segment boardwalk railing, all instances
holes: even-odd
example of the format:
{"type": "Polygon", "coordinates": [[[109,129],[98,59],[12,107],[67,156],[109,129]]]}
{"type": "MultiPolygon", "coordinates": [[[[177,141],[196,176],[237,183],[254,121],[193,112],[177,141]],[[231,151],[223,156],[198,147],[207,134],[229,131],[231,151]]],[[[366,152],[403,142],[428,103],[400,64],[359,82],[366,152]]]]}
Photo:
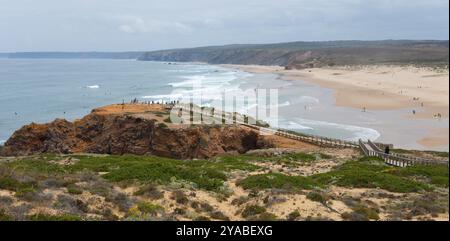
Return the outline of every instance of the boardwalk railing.
{"type": "MultiPolygon", "coordinates": [[[[258,130],[262,132],[279,136],[316,145],[325,147],[346,148],[358,148],[363,152],[365,156],[371,156],[378,157],[384,160],[387,164],[400,167],[405,167],[415,165],[449,165],[449,160],[438,160],[413,157],[393,153],[387,154],[378,146],[385,144],[379,143],[374,143],[371,141],[363,142],[361,139],[357,142],[348,141],[337,139],[313,135],[307,134],[294,133],[286,130],[269,128],[246,123],[238,120],[234,120],[234,123],[249,127],[250,128],[258,130]]],[[[202,114],[201,112],[194,111],[195,113],[202,114]]]]}
{"type": "Polygon", "coordinates": [[[331,138],[312,135],[306,134],[293,133],[289,131],[279,129],[277,130],[270,128],[262,127],[250,124],[244,123],[238,123],[240,124],[263,132],[272,134],[290,139],[301,141],[321,146],[329,147],[350,148],[359,148],[359,144],[356,142],[347,141],[338,139],[331,138]]]}
{"type": "Polygon", "coordinates": [[[400,167],[405,167],[415,165],[447,165],[449,164],[448,160],[435,160],[415,157],[411,157],[402,155],[394,154],[388,154],[383,152],[379,147],[369,140],[366,144],[361,140],[359,140],[359,144],[361,149],[366,156],[373,156],[378,157],[384,160],[387,164],[400,167]]]}
{"type": "Polygon", "coordinates": [[[369,140],[365,144],[361,139],[357,142],[345,141],[343,140],[304,134],[294,134],[288,131],[280,130],[275,130],[270,128],[262,127],[245,123],[238,123],[240,124],[264,132],[291,139],[305,142],[310,143],[317,145],[326,147],[349,148],[357,148],[361,149],[365,156],[373,156],[378,157],[384,160],[386,164],[387,164],[399,167],[405,167],[415,165],[447,165],[449,164],[448,160],[436,160],[413,157],[395,154],[388,154],[384,153],[378,145],[369,140]]]}

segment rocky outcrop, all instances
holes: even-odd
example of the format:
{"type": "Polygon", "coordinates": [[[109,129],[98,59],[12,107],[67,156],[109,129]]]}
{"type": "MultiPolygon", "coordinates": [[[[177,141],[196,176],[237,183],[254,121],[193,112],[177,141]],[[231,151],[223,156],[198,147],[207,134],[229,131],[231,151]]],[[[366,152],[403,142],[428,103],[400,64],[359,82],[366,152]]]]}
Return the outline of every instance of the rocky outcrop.
{"type": "Polygon", "coordinates": [[[61,119],[45,124],[37,124],[33,123],[25,126],[15,132],[10,139],[6,142],[1,154],[7,156],[27,155],[39,153],[81,153],[122,154],[128,153],[141,155],[150,154],[181,159],[198,158],[207,158],[219,154],[229,152],[236,152],[243,153],[249,150],[272,146],[258,132],[244,127],[236,126],[194,126],[182,128],[169,128],[159,125],[156,121],[129,115],[99,115],[94,111],[82,119],[72,122],[61,119]]]}

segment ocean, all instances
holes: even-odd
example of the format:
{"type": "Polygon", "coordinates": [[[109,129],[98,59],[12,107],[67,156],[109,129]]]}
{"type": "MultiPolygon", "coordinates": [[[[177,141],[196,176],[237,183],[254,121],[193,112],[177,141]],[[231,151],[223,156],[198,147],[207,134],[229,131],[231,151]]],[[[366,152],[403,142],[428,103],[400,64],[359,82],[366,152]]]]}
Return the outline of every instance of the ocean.
{"type": "MultiPolygon", "coordinates": [[[[5,142],[15,130],[26,124],[33,123],[45,123],[57,118],[72,120],[83,117],[96,107],[116,103],[128,102],[136,97],[141,101],[171,101],[193,93],[192,84],[201,81],[204,104],[220,108],[215,101],[224,90],[232,92],[258,88],[274,88],[279,90],[278,104],[279,110],[278,123],[281,128],[355,141],[360,138],[376,140],[380,135],[378,131],[363,125],[368,120],[362,119],[349,123],[345,116],[356,111],[333,107],[333,99],[331,91],[306,84],[294,85],[288,81],[278,79],[277,75],[261,74],[252,74],[219,66],[193,63],[170,63],[127,60],[86,59],[0,59],[0,144],[5,142]]],[[[273,122],[269,117],[266,121],[273,122]]]]}

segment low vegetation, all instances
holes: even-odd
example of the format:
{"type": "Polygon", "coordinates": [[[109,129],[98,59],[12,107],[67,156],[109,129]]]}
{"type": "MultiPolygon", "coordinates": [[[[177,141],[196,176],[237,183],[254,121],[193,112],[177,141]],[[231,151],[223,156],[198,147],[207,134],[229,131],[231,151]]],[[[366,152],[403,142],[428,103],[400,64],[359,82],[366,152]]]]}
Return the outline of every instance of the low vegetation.
{"type": "Polygon", "coordinates": [[[448,186],[448,169],[444,166],[422,166],[403,168],[405,169],[387,166],[379,158],[362,158],[356,161],[349,161],[329,172],[313,175],[308,177],[302,176],[290,176],[279,173],[272,173],[249,176],[238,183],[245,189],[268,189],[273,188],[293,190],[305,189],[309,189],[331,185],[355,188],[380,188],[388,191],[404,193],[413,192],[417,192],[421,190],[432,190],[433,187],[428,184],[443,186],[448,186]],[[421,181],[411,178],[416,175],[421,175],[430,179],[430,181],[421,181]]]}
{"type": "Polygon", "coordinates": [[[336,162],[334,168],[301,176],[295,171],[285,172],[299,168],[312,168],[316,162],[329,163],[336,159],[331,155],[298,152],[281,154],[276,150],[273,154],[264,152],[251,154],[218,156],[209,160],[178,160],[153,156],[121,155],[40,155],[18,158],[5,162],[0,162],[0,220],[70,221],[89,220],[231,220],[239,219],[256,220],[329,220],[328,216],[321,216],[316,213],[304,214],[297,197],[318,203],[311,205],[334,214],[333,204],[336,200],[342,202],[350,209],[337,216],[344,220],[378,220],[384,217],[394,220],[404,220],[420,218],[432,219],[448,212],[448,179],[449,171],[446,166],[417,166],[402,168],[388,166],[375,157],[336,162]],[[352,188],[366,188],[378,192],[359,197],[343,196],[332,191],[339,186],[343,192],[352,188]],[[367,197],[389,199],[382,208],[369,201],[367,197]],[[288,166],[279,170],[267,168],[274,164],[288,166]],[[278,205],[286,205],[286,211],[278,212],[278,205]],[[233,208],[233,212],[221,208],[233,208]]]}
{"type": "Polygon", "coordinates": [[[265,189],[274,189],[274,188],[278,189],[295,190],[308,189],[312,189],[318,185],[315,181],[307,177],[299,176],[289,176],[279,173],[272,173],[268,174],[263,174],[250,176],[237,183],[245,189],[254,189],[258,190],[265,189]]]}

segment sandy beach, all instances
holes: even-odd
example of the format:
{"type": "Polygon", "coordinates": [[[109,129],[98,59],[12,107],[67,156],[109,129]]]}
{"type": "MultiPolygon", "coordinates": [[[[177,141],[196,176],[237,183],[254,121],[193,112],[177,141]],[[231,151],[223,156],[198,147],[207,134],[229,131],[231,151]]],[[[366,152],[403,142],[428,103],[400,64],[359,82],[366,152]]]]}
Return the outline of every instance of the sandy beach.
{"type": "MultiPolygon", "coordinates": [[[[434,120],[448,122],[449,100],[449,70],[441,69],[421,68],[410,66],[363,66],[318,68],[298,70],[286,70],[281,66],[235,65],[221,65],[230,68],[234,68],[252,73],[265,74],[278,74],[280,79],[291,81],[304,81],[325,88],[332,89],[336,106],[353,108],[370,111],[389,111],[403,114],[402,118],[419,122],[434,120]]],[[[448,128],[437,128],[432,125],[427,124],[420,127],[426,129],[427,135],[417,138],[416,142],[423,147],[432,149],[438,146],[448,146],[448,128]]]]}

